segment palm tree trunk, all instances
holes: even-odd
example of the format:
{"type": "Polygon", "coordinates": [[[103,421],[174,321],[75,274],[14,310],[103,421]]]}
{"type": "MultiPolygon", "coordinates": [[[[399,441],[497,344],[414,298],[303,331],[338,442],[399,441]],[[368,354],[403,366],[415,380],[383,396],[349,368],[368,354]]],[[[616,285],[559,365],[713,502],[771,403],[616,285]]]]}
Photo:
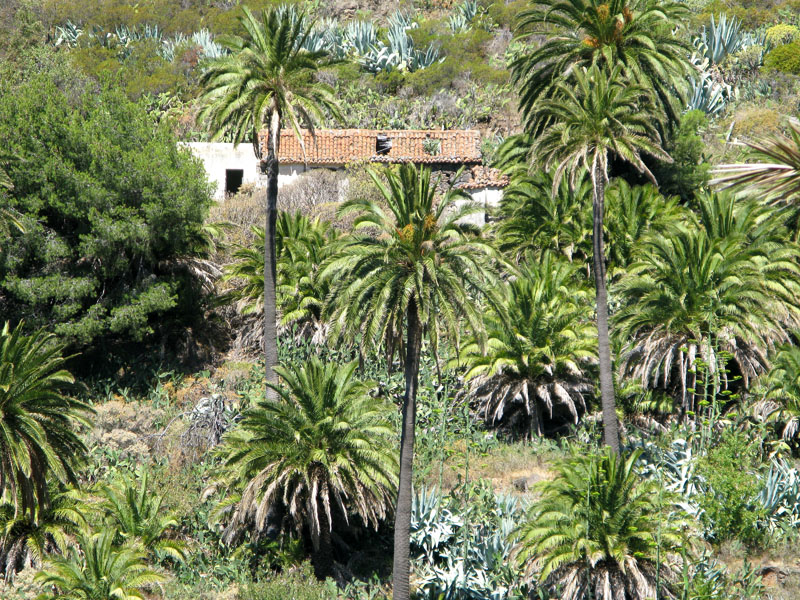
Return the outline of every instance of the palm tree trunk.
{"type": "Polygon", "coordinates": [[[603,232],[605,181],[605,174],[599,160],[595,162],[593,177],[593,264],[596,292],[596,305],[598,337],[598,349],[604,442],[618,455],[620,449],[619,428],[616,415],[608,321],[608,310],[603,232]]]}
{"type": "Polygon", "coordinates": [[[330,527],[324,508],[320,507],[319,513],[320,529],[316,547],[313,550],[311,563],[314,569],[315,575],[318,579],[323,580],[328,577],[334,577],[333,563],[333,548],[330,527]]]}
{"type": "Polygon", "coordinates": [[[407,356],[404,369],[406,386],[402,414],[402,429],[400,453],[400,468],[394,532],[393,586],[393,600],[409,600],[410,596],[409,580],[410,576],[410,528],[412,501],[412,484],[416,413],[416,398],[421,346],[421,330],[416,300],[412,297],[408,304],[407,315],[407,341],[406,348],[407,356]]]}
{"type": "MultiPolygon", "coordinates": [[[[268,143],[266,162],[267,183],[266,202],[265,246],[264,295],[264,336],[263,343],[265,358],[265,371],[266,381],[270,382],[274,381],[274,368],[278,362],[278,358],[276,318],[276,269],[277,265],[276,248],[276,228],[279,166],[278,157],[280,134],[280,118],[277,110],[273,110],[270,119],[270,125],[267,137],[268,143]]],[[[271,395],[271,390],[267,387],[267,396],[271,395]]]]}

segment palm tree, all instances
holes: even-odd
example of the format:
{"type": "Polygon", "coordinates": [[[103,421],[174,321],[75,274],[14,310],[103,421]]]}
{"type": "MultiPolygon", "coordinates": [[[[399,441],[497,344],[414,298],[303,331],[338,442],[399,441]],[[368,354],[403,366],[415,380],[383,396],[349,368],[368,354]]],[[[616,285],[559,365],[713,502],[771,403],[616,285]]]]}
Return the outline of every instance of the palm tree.
{"type": "Polygon", "coordinates": [[[93,412],[89,405],[63,394],[64,387],[73,383],[73,378],[63,367],[66,361],[61,355],[63,347],[56,342],[55,336],[41,331],[30,336],[23,335],[23,323],[12,330],[7,322],[0,332],[0,495],[7,494],[13,503],[16,511],[35,515],[47,505],[49,499],[48,478],[53,477],[62,483],[76,484],[75,467],[87,450],[74,429],[78,423],[87,424],[86,414],[93,412]]]}
{"type": "MultiPolygon", "coordinates": [[[[622,371],[640,378],[645,385],[660,386],[678,392],[683,412],[694,409],[686,390],[697,389],[697,360],[701,359],[713,372],[722,364],[719,352],[728,352],[745,384],[767,367],[767,353],[778,344],[787,341],[800,316],[797,298],[800,293],[800,251],[795,244],[781,240],[781,215],[753,202],[737,202],[734,198],[702,197],[699,224],[684,227],[670,238],[654,237],[641,246],[640,260],[632,264],[615,287],[615,295],[622,306],[614,318],[619,338],[627,342],[621,365],[622,371]]],[[[726,384],[724,380],[714,383],[715,387],[726,384]]]]}
{"type": "Polygon", "coordinates": [[[405,393],[403,398],[399,485],[396,508],[393,587],[395,600],[407,600],[409,596],[409,543],[412,495],[412,477],[418,376],[423,332],[427,330],[434,353],[439,339],[445,337],[456,339],[463,319],[471,331],[480,333],[483,329],[481,309],[473,297],[488,289],[486,282],[493,280],[491,266],[486,258],[495,254],[491,246],[478,237],[465,235],[457,221],[475,209],[467,205],[455,210],[454,202],[464,194],[450,186],[436,205],[438,181],[431,182],[430,170],[405,163],[397,169],[384,170],[388,186],[371,170],[370,175],[383,197],[385,207],[372,200],[355,200],[346,202],[340,210],[355,213],[354,229],[367,228],[372,234],[355,235],[342,242],[342,247],[323,270],[333,281],[329,296],[332,333],[351,341],[358,339],[362,351],[374,347],[405,325],[405,393]]]}
{"type": "Polygon", "coordinates": [[[49,561],[44,570],[36,574],[35,581],[44,586],[52,586],[54,591],[40,595],[39,600],[144,600],[142,589],[162,581],[164,577],[149,569],[142,552],[128,547],[115,547],[112,542],[118,533],[112,529],[107,529],[94,535],[82,534],[78,537],[80,552],[73,546],[67,555],[54,557],[49,561]]]}
{"type": "Polygon", "coordinates": [[[303,47],[312,28],[302,13],[274,8],[262,12],[260,21],[244,6],[243,14],[239,19],[246,35],[220,38],[220,42],[232,53],[211,63],[201,80],[204,90],[200,98],[204,106],[198,117],[211,131],[213,140],[230,134],[235,144],[248,139],[252,144],[257,158],[262,158],[259,131],[266,126],[267,153],[264,160],[267,178],[265,273],[271,274],[265,278],[264,307],[264,346],[267,382],[273,380],[273,369],[277,362],[276,300],[277,276],[276,230],[279,167],[278,158],[281,126],[287,123],[302,142],[301,126],[306,126],[313,132],[315,123],[322,121],[326,110],[338,117],[339,113],[331,87],[315,80],[315,75],[327,55],[321,51],[309,51],[303,47]]]}
{"type": "MultiPolygon", "coordinates": [[[[320,342],[326,331],[322,317],[323,303],[329,289],[329,282],[320,275],[320,268],[333,249],[338,233],[328,223],[309,219],[300,213],[290,214],[281,210],[276,223],[277,285],[277,303],[280,329],[297,328],[297,336],[311,335],[320,342]]],[[[264,273],[263,253],[265,234],[263,228],[253,227],[252,231],[256,241],[255,246],[238,248],[233,255],[235,262],[227,267],[225,278],[242,282],[226,296],[238,302],[238,308],[243,315],[252,315],[263,311],[264,273]]],[[[260,336],[245,335],[249,341],[260,336]]]]}
{"type": "Polygon", "coordinates": [[[760,142],[746,144],[753,152],[753,157],[765,162],[723,165],[715,170],[719,177],[710,183],[722,187],[747,187],[760,189],[770,198],[777,201],[785,201],[796,200],[800,195],[800,122],[793,120],[789,125],[789,136],[781,136],[760,142]]]}
{"type": "MultiPolygon", "coordinates": [[[[530,9],[521,14],[517,28],[517,39],[524,41],[543,35],[547,36],[546,42],[532,44],[530,51],[522,53],[512,64],[512,77],[520,89],[520,105],[524,117],[532,124],[541,124],[536,115],[536,105],[541,99],[560,95],[558,85],[572,72],[598,66],[609,71],[619,68],[623,80],[653,92],[659,109],[648,117],[661,121],[663,113],[671,122],[678,122],[685,105],[681,99],[688,87],[687,78],[694,69],[688,59],[692,52],[691,46],[673,31],[688,20],[689,10],[682,2],[651,0],[533,0],[530,9]]],[[[528,131],[537,132],[537,125],[528,131]]]]}
{"type": "Polygon", "coordinates": [[[578,177],[579,184],[572,190],[567,179],[562,179],[556,194],[552,195],[553,181],[550,175],[540,171],[530,174],[525,171],[512,177],[509,185],[504,192],[499,209],[500,218],[495,229],[500,249],[518,261],[530,250],[546,252],[551,250],[564,255],[570,260],[577,254],[585,258],[589,255],[588,242],[591,231],[589,216],[592,189],[591,182],[585,177],[578,177]]]}
{"type": "Polygon", "coordinates": [[[471,393],[480,400],[479,410],[490,424],[502,421],[513,427],[522,421],[526,432],[544,433],[544,419],[559,425],[566,421],[576,423],[586,407],[584,396],[594,393],[591,367],[597,360],[595,327],[592,323],[591,298],[579,279],[578,267],[554,258],[552,254],[545,253],[540,261],[530,255],[513,279],[503,287],[502,313],[489,311],[486,317],[487,343],[485,353],[477,340],[469,340],[461,349],[457,362],[467,367],[466,379],[470,381],[471,393]]]}
{"type": "Polygon", "coordinates": [[[607,256],[612,279],[624,274],[625,270],[638,254],[639,246],[644,239],[652,235],[667,236],[673,235],[681,222],[688,218],[687,212],[680,205],[677,197],[664,198],[652,184],[632,186],[623,179],[619,178],[613,181],[606,192],[607,205],[605,215],[605,229],[608,240],[607,256]]]}
{"type": "Polygon", "coordinates": [[[391,498],[396,486],[397,459],[394,450],[394,434],[390,425],[391,405],[369,395],[370,384],[354,378],[355,362],[346,365],[324,364],[315,356],[304,364],[275,367],[282,384],[269,384],[278,396],[258,402],[245,412],[241,423],[227,435],[217,452],[222,460],[217,482],[232,494],[235,508],[226,531],[226,539],[231,542],[247,523],[253,522],[257,532],[264,530],[268,512],[275,506],[285,507],[299,532],[305,527],[310,534],[314,551],[312,559],[316,575],[322,579],[332,574],[333,558],[331,535],[337,517],[347,521],[351,512],[359,516],[365,524],[375,526],[390,514],[391,498]]]}
{"type": "Polygon", "coordinates": [[[540,99],[529,117],[543,124],[543,129],[533,143],[531,152],[543,169],[553,172],[553,197],[566,172],[572,186],[584,168],[589,172],[593,188],[593,267],[596,291],[600,381],[605,443],[619,452],[619,435],[615,408],[611,353],[608,329],[608,310],[603,232],[605,189],[608,178],[608,164],[611,156],[629,163],[655,183],[654,177],[642,160],[642,153],[670,160],[659,144],[652,116],[653,106],[647,91],[638,85],[627,85],[621,80],[619,65],[608,73],[593,65],[589,70],[576,69],[570,79],[562,79],[554,84],[553,98],[540,99]]]}
{"type": "Polygon", "coordinates": [[[82,501],[76,489],[59,490],[55,489],[50,492],[50,505],[39,510],[35,519],[31,514],[21,514],[16,511],[14,503],[8,500],[0,505],[0,568],[6,581],[12,580],[15,574],[27,565],[31,565],[40,568],[44,562],[46,554],[56,552],[65,553],[69,545],[70,538],[78,532],[80,527],[86,524],[82,501]]]}
{"type": "Polygon", "coordinates": [[[564,459],[555,466],[555,479],[539,484],[541,495],[518,530],[517,556],[530,572],[536,572],[541,584],[558,592],[562,600],[582,600],[587,597],[602,600],[644,600],[648,598],[676,598],[671,585],[679,572],[675,567],[676,559],[689,544],[686,534],[687,521],[675,507],[670,496],[653,481],[641,478],[634,469],[641,450],[622,457],[608,447],[603,453],[586,455],[583,448],[576,456],[564,459]]]}
{"type": "Polygon", "coordinates": [[[787,344],[780,347],[772,359],[772,365],[770,369],[758,382],[755,388],[755,394],[761,397],[759,411],[763,414],[767,414],[770,421],[778,422],[782,425],[781,434],[784,439],[795,440],[800,432],[800,348],[787,344]]]}
{"type": "Polygon", "coordinates": [[[112,486],[105,485],[101,487],[102,502],[100,509],[112,527],[116,529],[121,537],[133,547],[137,547],[149,554],[159,557],[167,555],[179,561],[186,560],[185,544],[177,540],[167,538],[169,530],[178,527],[179,523],[174,515],[164,513],[161,509],[165,495],[159,495],[149,488],[149,476],[146,470],[142,475],[138,489],[129,482],[112,486]]]}

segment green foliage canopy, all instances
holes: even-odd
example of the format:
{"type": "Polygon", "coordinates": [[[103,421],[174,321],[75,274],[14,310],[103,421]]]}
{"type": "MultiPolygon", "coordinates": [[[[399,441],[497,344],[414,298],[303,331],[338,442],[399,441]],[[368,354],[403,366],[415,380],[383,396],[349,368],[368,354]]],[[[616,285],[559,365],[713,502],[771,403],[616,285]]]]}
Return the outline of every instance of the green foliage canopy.
{"type": "Polygon", "coordinates": [[[18,157],[6,170],[14,186],[0,202],[20,215],[26,233],[15,232],[0,256],[0,312],[14,320],[25,319],[29,327],[47,327],[77,347],[84,347],[104,338],[141,340],[153,331],[154,319],[185,317],[196,308],[198,297],[187,263],[180,259],[201,251],[202,224],[212,199],[202,166],[177,144],[167,128],[155,125],[142,106],[128,101],[123,93],[112,88],[86,89],[76,95],[63,92],[47,75],[39,75],[0,97],[0,141],[18,157]]]}

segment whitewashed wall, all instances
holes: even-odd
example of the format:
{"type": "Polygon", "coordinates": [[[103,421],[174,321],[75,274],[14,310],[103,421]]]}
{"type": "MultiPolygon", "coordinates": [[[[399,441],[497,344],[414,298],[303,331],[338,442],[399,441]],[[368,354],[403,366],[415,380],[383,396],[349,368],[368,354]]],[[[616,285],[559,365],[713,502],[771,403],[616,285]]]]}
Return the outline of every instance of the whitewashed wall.
{"type": "Polygon", "coordinates": [[[258,163],[253,151],[252,145],[248,143],[241,143],[236,149],[232,143],[214,143],[193,142],[182,144],[203,162],[209,180],[215,187],[214,198],[219,201],[224,200],[225,188],[226,170],[243,170],[243,184],[254,184],[259,182],[260,178],[258,163]]]}
{"type": "Polygon", "coordinates": [[[503,189],[498,187],[484,187],[480,188],[466,190],[470,197],[470,200],[462,200],[456,201],[456,207],[471,202],[483,207],[483,212],[477,212],[463,218],[461,222],[473,224],[481,228],[486,222],[486,213],[499,206],[501,200],[503,196],[503,189]]]}

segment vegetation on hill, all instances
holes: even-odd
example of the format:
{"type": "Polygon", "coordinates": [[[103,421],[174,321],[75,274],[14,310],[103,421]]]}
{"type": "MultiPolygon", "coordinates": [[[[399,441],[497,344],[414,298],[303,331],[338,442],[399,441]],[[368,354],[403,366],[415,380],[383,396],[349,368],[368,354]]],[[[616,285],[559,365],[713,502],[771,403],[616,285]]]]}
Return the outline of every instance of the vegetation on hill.
{"type": "Polygon", "coordinates": [[[795,598],[800,592],[800,425],[800,138],[799,15],[796,0],[765,8],[748,2],[620,0],[450,0],[380,3],[207,0],[13,0],[0,7],[0,506],[0,567],[3,598],[268,600],[272,599],[645,599],[795,598]],[[353,128],[480,128],[484,163],[500,168],[509,180],[499,207],[473,206],[464,192],[418,164],[311,172],[277,191],[279,129],[336,125],[353,128]],[[269,188],[246,187],[223,203],[213,203],[203,168],[179,142],[214,139],[250,143],[267,168],[269,188]],[[256,136],[264,128],[270,141],[263,156],[256,136]]]}

